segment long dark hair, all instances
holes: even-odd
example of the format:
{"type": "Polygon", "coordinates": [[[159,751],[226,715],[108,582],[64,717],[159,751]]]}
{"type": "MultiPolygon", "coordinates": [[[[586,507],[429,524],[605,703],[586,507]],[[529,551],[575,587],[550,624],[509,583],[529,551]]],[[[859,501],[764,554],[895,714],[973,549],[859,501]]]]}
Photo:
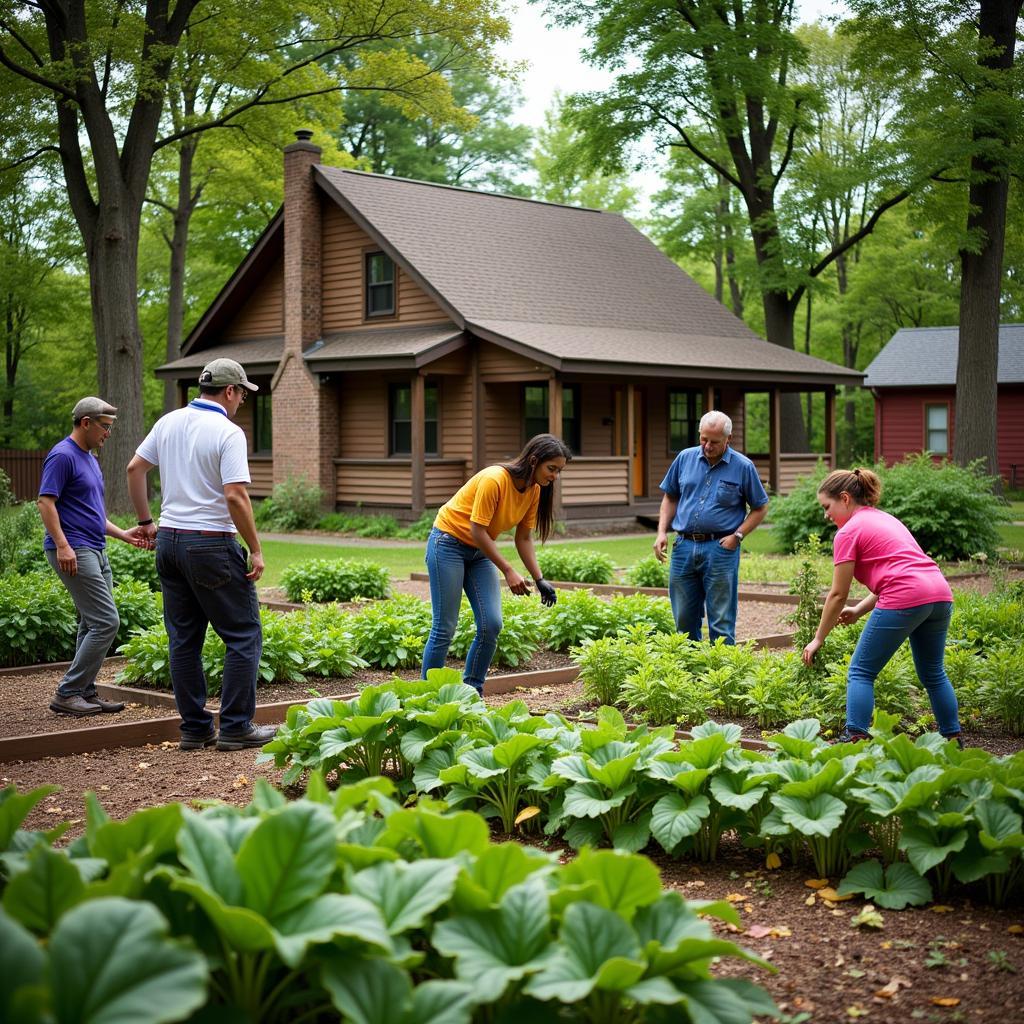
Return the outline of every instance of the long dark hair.
{"type": "MultiPolygon", "coordinates": [[[[549,433],[542,433],[531,438],[513,462],[501,464],[515,479],[529,482],[537,465],[554,458],[565,458],[567,464],[572,460],[571,450],[561,439],[549,433]]],[[[553,491],[555,484],[541,488],[537,517],[537,533],[542,543],[546,541],[553,527],[553,491]]]]}

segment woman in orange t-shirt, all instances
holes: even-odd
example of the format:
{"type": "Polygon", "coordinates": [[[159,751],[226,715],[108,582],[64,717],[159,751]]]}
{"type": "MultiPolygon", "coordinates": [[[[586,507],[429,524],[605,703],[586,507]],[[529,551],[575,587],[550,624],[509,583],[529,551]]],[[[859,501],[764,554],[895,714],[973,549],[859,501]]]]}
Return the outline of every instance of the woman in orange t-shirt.
{"type": "Polygon", "coordinates": [[[556,589],[542,577],[535,554],[531,532],[535,529],[544,543],[553,526],[553,485],[572,456],[567,446],[552,434],[540,434],[532,438],[512,463],[487,467],[476,474],[439,510],[426,549],[433,619],[423,658],[423,678],[429,669],[443,667],[457,624],[462,592],[467,594],[478,629],[467,656],[463,680],[481,692],[502,626],[500,583],[495,567],[503,574],[513,594],[530,594],[530,584],[499,551],[496,540],[505,531],[515,527],[515,547],[537,586],[544,605],[556,603],[556,589]]]}

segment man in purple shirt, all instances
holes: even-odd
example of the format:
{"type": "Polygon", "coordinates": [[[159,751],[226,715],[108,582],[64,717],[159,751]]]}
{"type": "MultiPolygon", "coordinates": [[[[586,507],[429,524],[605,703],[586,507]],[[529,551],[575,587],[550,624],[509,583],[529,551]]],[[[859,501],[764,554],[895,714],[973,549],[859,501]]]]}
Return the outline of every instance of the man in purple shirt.
{"type": "Polygon", "coordinates": [[[74,659],[65,673],[50,704],[51,711],[80,717],[104,712],[119,713],[125,704],[102,700],[97,694],[95,679],[117,633],[120,623],[112,592],[112,575],[105,548],[108,535],[138,547],[152,547],[141,527],[126,531],[106,519],[103,477],[94,451],[101,448],[114,426],[117,409],[98,397],[84,397],[74,406],[72,433],[52,448],[44,461],[37,505],[46,531],[43,553],[70,594],[80,617],[74,659]]]}
{"type": "Polygon", "coordinates": [[[659,561],[665,561],[669,527],[676,532],[671,554],[669,581],[669,595],[678,631],[699,641],[706,607],[709,641],[723,637],[726,644],[734,645],[738,598],[739,552],[742,539],[760,524],[767,511],[768,497],[751,460],[731,448],[732,421],[725,413],[711,410],[699,420],[699,445],[680,451],[660,485],[663,495],[654,552],[659,561]]]}

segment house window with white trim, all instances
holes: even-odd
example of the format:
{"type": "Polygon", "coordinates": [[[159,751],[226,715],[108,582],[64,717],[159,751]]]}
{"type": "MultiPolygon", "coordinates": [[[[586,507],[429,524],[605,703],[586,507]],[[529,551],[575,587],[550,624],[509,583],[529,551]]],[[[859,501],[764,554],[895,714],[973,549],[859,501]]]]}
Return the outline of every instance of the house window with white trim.
{"type": "Polygon", "coordinates": [[[949,407],[947,403],[925,404],[925,449],[933,454],[940,455],[949,455],[949,407]]]}
{"type": "Polygon", "coordinates": [[[381,252],[366,253],[365,262],[366,312],[367,318],[394,315],[396,311],[395,302],[395,264],[385,253],[381,252]]]}

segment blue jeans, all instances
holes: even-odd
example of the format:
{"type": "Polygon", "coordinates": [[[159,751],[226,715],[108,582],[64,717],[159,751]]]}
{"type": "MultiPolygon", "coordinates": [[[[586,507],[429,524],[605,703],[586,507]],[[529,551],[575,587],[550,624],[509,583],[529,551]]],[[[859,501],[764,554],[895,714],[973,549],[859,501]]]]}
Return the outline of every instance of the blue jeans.
{"type": "Polygon", "coordinates": [[[953,604],[943,601],[902,609],[874,609],[861,634],[849,666],[847,693],[847,725],[849,729],[866,733],[871,723],[874,704],[874,681],[905,639],[909,641],[916,672],[927,693],[940,732],[947,736],[959,733],[958,704],[953,688],[944,668],[944,650],[953,604]]]}
{"type": "Polygon", "coordinates": [[[212,714],[206,710],[207,686],[202,666],[202,649],[209,624],[226,644],[220,710],[220,732],[226,735],[243,735],[251,725],[256,703],[256,683],[262,649],[262,635],[257,594],[253,582],[246,578],[246,556],[234,535],[206,536],[159,529],[157,539],[156,564],[163,591],[164,620],[169,640],[169,660],[173,691],[182,722],[181,733],[194,737],[210,735],[214,722],[212,714]]]}
{"type": "Polygon", "coordinates": [[[45,549],[45,556],[70,594],[79,616],[79,620],[74,659],[58,685],[57,694],[61,697],[96,697],[96,677],[116,637],[121,622],[113,599],[112,574],[106,551],[84,547],[76,547],[77,573],[73,576],[59,570],[55,550],[45,549]]]}
{"type": "Polygon", "coordinates": [[[715,540],[696,542],[677,535],[671,554],[669,581],[669,597],[678,632],[687,634],[692,640],[700,640],[705,608],[708,622],[708,639],[712,642],[723,636],[727,644],[734,646],[738,599],[739,546],[731,552],[715,540]]]}
{"type": "Polygon", "coordinates": [[[429,669],[443,667],[457,625],[462,593],[466,593],[473,611],[477,629],[475,637],[467,656],[463,677],[465,682],[482,693],[484,681],[495,651],[502,624],[500,577],[497,568],[482,551],[435,527],[428,538],[426,555],[432,610],[432,627],[424,650],[422,678],[429,669]]]}

